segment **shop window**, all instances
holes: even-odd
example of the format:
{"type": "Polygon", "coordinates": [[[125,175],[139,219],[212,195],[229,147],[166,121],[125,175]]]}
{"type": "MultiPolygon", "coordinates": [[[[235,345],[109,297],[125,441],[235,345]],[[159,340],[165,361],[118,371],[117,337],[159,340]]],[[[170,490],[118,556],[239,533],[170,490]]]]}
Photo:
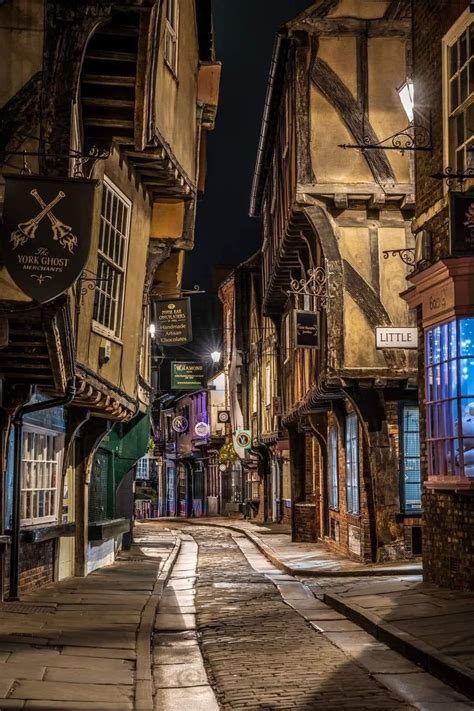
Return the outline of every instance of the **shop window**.
{"type": "Polygon", "coordinates": [[[467,15],[454,30],[454,37],[450,36],[446,43],[446,62],[448,114],[449,163],[457,172],[462,173],[472,166],[472,148],[474,144],[473,130],[474,122],[474,27],[472,15],[467,15]]]}
{"type": "Polygon", "coordinates": [[[401,482],[403,509],[404,513],[421,512],[421,478],[420,455],[419,407],[415,405],[403,405],[401,413],[401,482]]]}
{"type": "Polygon", "coordinates": [[[178,39],[179,17],[179,9],[178,0],[166,0],[165,42],[164,45],[164,52],[165,62],[176,78],[178,71],[178,39]]]}
{"type": "Polygon", "coordinates": [[[93,316],[96,327],[107,335],[119,337],[121,333],[125,285],[125,278],[130,228],[131,203],[108,179],[104,178],[103,192],[101,213],[96,286],[94,303],[93,316]]]}
{"type": "Polygon", "coordinates": [[[61,468],[62,438],[59,434],[46,430],[25,426],[23,430],[22,441],[21,498],[21,525],[28,525],[58,521],[58,489],[61,483],[61,468]]]}
{"type": "Polygon", "coordinates": [[[346,463],[346,485],[347,507],[347,512],[356,515],[360,514],[359,491],[359,464],[358,441],[358,422],[356,414],[351,414],[346,419],[345,451],[346,463]]]}
{"type": "Polygon", "coordinates": [[[427,438],[429,477],[435,479],[445,477],[445,482],[474,477],[474,318],[465,318],[451,321],[445,324],[429,329],[426,334],[426,370],[427,438]]]}
{"type": "Polygon", "coordinates": [[[335,425],[330,428],[328,446],[328,502],[331,509],[337,510],[339,506],[339,478],[338,455],[338,437],[337,428],[335,425]]]}

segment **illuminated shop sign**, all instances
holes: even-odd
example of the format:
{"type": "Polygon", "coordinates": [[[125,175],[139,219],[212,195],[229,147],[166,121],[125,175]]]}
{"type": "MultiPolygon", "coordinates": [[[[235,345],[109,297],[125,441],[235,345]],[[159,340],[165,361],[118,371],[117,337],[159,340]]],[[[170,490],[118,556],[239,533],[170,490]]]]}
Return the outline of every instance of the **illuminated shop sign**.
{"type": "Polygon", "coordinates": [[[192,339],[191,307],[189,297],[171,300],[153,300],[153,321],[156,331],[156,341],[159,346],[170,346],[183,345],[189,343],[192,339]]]}

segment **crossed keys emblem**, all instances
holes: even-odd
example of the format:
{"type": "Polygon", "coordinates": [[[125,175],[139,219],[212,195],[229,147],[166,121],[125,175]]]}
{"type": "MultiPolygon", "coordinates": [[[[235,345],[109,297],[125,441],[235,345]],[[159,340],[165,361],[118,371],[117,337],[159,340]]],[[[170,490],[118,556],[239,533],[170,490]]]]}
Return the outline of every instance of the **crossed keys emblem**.
{"type": "Polygon", "coordinates": [[[36,200],[43,209],[34,217],[24,222],[19,223],[16,230],[11,233],[10,240],[13,244],[13,250],[29,241],[35,239],[38,226],[46,216],[51,224],[53,240],[58,242],[64,248],[73,253],[78,243],[77,236],[73,234],[72,229],[73,228],[60,221],[51,210],[67,195],[61,190],[50,203],[46,204],[35,188],[30,193],[36,200]]]}

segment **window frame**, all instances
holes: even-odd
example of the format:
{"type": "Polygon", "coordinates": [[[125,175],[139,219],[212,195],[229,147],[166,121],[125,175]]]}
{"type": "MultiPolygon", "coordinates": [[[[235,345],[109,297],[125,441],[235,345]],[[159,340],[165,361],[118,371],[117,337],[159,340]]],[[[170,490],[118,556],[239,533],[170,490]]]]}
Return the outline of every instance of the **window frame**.
{"type": "Polygon", "coordinates": [[[179,4],[179,0],[166,0],[165,17],[164,57],[164,61],[174,78],[178,79],[179,44],[179,25],[180,19],[179,4]],[[172,55],[168,57],[168,47],[172,47],[172,55]],[[171,12],[168,10],[172,8],[171,12]]]}
{"type": "Polygon", "coordinates": [[[92,322],[93,330],[111,339],[120,341],[122,336],[125,299],[130,241],[131,236],[132,202],[115,184],[111,179],[104,175],[102,202],[100,216],[100,224],[99,243],[97,249],[97,280],[94,291],[94,296],[92,322]],[[96,302],[99,294],[105,293],[108,298],[112,299],[111,294],[101,286],[101,262],[105,264],[120,277],[117,289],[118,298],[116,307],[114,329],[96,319],[96,302]],[[122,266],[101,248],[101,241],[105,222],[109,227],[108,243],[110,247],[110,235],[112,229],[122,237],[124,242],[122,266]],[[125,232],[123,233],[104,214],[104,206],[106,199],[107,191],[121,203],[126,211],[125,232]]]}
{"type": "Polygon", "coordinates": [[[360,497],[359,474],[359,430],[358,417],[354,412],[346,416],[345,427],[345,460],[346,508],[347,513],[356,516],[360,516],[360,497]]]}
{"type": "Polygon", "coordinates": [[[21,469],[20,518],[20,524],[21,528],[47,524],[59,523],[59,517],[60,505],[62,505],[62,493],[63,481],[62,472],[64,441],[64,433],[30,424],[24,423],[22,427],[22,446],[21,469]],[[26,476],[25,466],[25,462],[42,462],[51,464],[55,461],[57,470],[56,477],[57,479],[55,487],[24,487],[23,483],[26,476]],[[46,516],[34,516],[27,518],[22,518],[23,506],[23,494],[28,491],[54,491],[54,505],[50,507],[53,512],[46,516]],[[47,436],[53,439],[56,456],[55,460],[39,460],[25,458],[25,447],[29,434],[47,436]]]}
{"type": "Polygon", "coordinates": [[[400,468],[400,489],[401,511],[404,515],[419,514],[422,512],[422,489],[423,485],[421,473],[421,441],[420,418],[420,409],[418,404],[411,402],[405,402],[400,404],[399,415],[400,468]],[[419,485],[419,507],[407,508],[407,484],[413,484],[416,482],[406,482],[407,472],[407,459],[418,459],[418,467],[419,485]],[[418,455],[407,455],[407,447],[406,434],[416,434],[416,431],[407,431],[405,424],[405,415],[408,410],[416,410],[418,417],[418,455]]]}
{"type": "Polygon", "coordinates": [[[328,484],[328,506],[330,510],[339,511],[339,435],[337,425],[334,424],[330,426],[328,436],[328,462],[327,466],[328,476],[327,480],[328,484]]]}
{"type": "MultiPolygon", "coordinates": [[[[474,71],[474,54],[466,49],[466,62],[462,64],[462,68],[467,68],[467,98],[462,102],[457,104],[456,108],[451,112],[451,82],[453,78],[461,75],[461,68],[457,69],[455,73],[451,76],[450,61],[450,51],[452,46],[457,44],[462,36],[474,22],[474,16],[468,7],[442,39],[443,113],[444,153],[444,164],[457,170],[457,159],[453,160],[459,149],[457,139],[455,149],[452,148],[452,132],[451,125],[456,116],[462,115],[468,107],[474,104],[474,92],[469,92],[469,73],[474,71]]],[[[465,149],[469,142],[474,146],[474,136],[463,141],[464,151],[464,172],[469,166],[474,167],[474,155],[470,161],[465,149]]],[[[474,46],[474,33],[472,29],[470,41],[474,46]]],[[[468,182],[467,189],[474,182],[471,178],[468,182]]],[[[444,188],[446,194],[449,189],[447,183],[444,188]]]]}

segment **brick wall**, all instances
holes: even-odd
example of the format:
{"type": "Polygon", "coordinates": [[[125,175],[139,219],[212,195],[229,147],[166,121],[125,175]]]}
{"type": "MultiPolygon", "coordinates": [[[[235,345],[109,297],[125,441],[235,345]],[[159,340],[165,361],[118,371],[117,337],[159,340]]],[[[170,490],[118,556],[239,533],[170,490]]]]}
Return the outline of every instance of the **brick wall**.
{"type": "Polygon", "coordinates": [[[301,503],[297,503],[294,507],[294,540],[297,542],[314,542],[317,540],[316,517],[316,508],[315,504],[301,503]]]}
{"type": "Polygon", "coordinates": [[[416,212],[418,216],[423,213],[439,200],[443,198],[443,182],[431,179],[431,175],[443,169],[443,134],[442,111],[442,57],[441,40],[456,20],[469,5],[469,0],[424,0],[413,3],[414,68],[415,98],[418,109],[417,122],[427,125],[431,111],[432,124],[433,152],[416,152],[416,212]]]}
{"type": "MultiPolygon", "coordinates": [[[[20,556],[19,588],[20,594],[43,586],[54,581],[55,540],[49,540],[42,543],[21,543],[20,556]]],[[[5,575],[4,586],[5,594],[8,595],[9,581],[9,554],[5,558],[5,575]]]]}
{"type": "Polygon", "coordinates": [[[450,492],[428,492],[424,498],[425,514],[428,527],[424,531],[424,541],[423,552],[425,568],[425,580],[440,585],[459,589],[474,590],[474,503],[471,498],[450,492]]]}

